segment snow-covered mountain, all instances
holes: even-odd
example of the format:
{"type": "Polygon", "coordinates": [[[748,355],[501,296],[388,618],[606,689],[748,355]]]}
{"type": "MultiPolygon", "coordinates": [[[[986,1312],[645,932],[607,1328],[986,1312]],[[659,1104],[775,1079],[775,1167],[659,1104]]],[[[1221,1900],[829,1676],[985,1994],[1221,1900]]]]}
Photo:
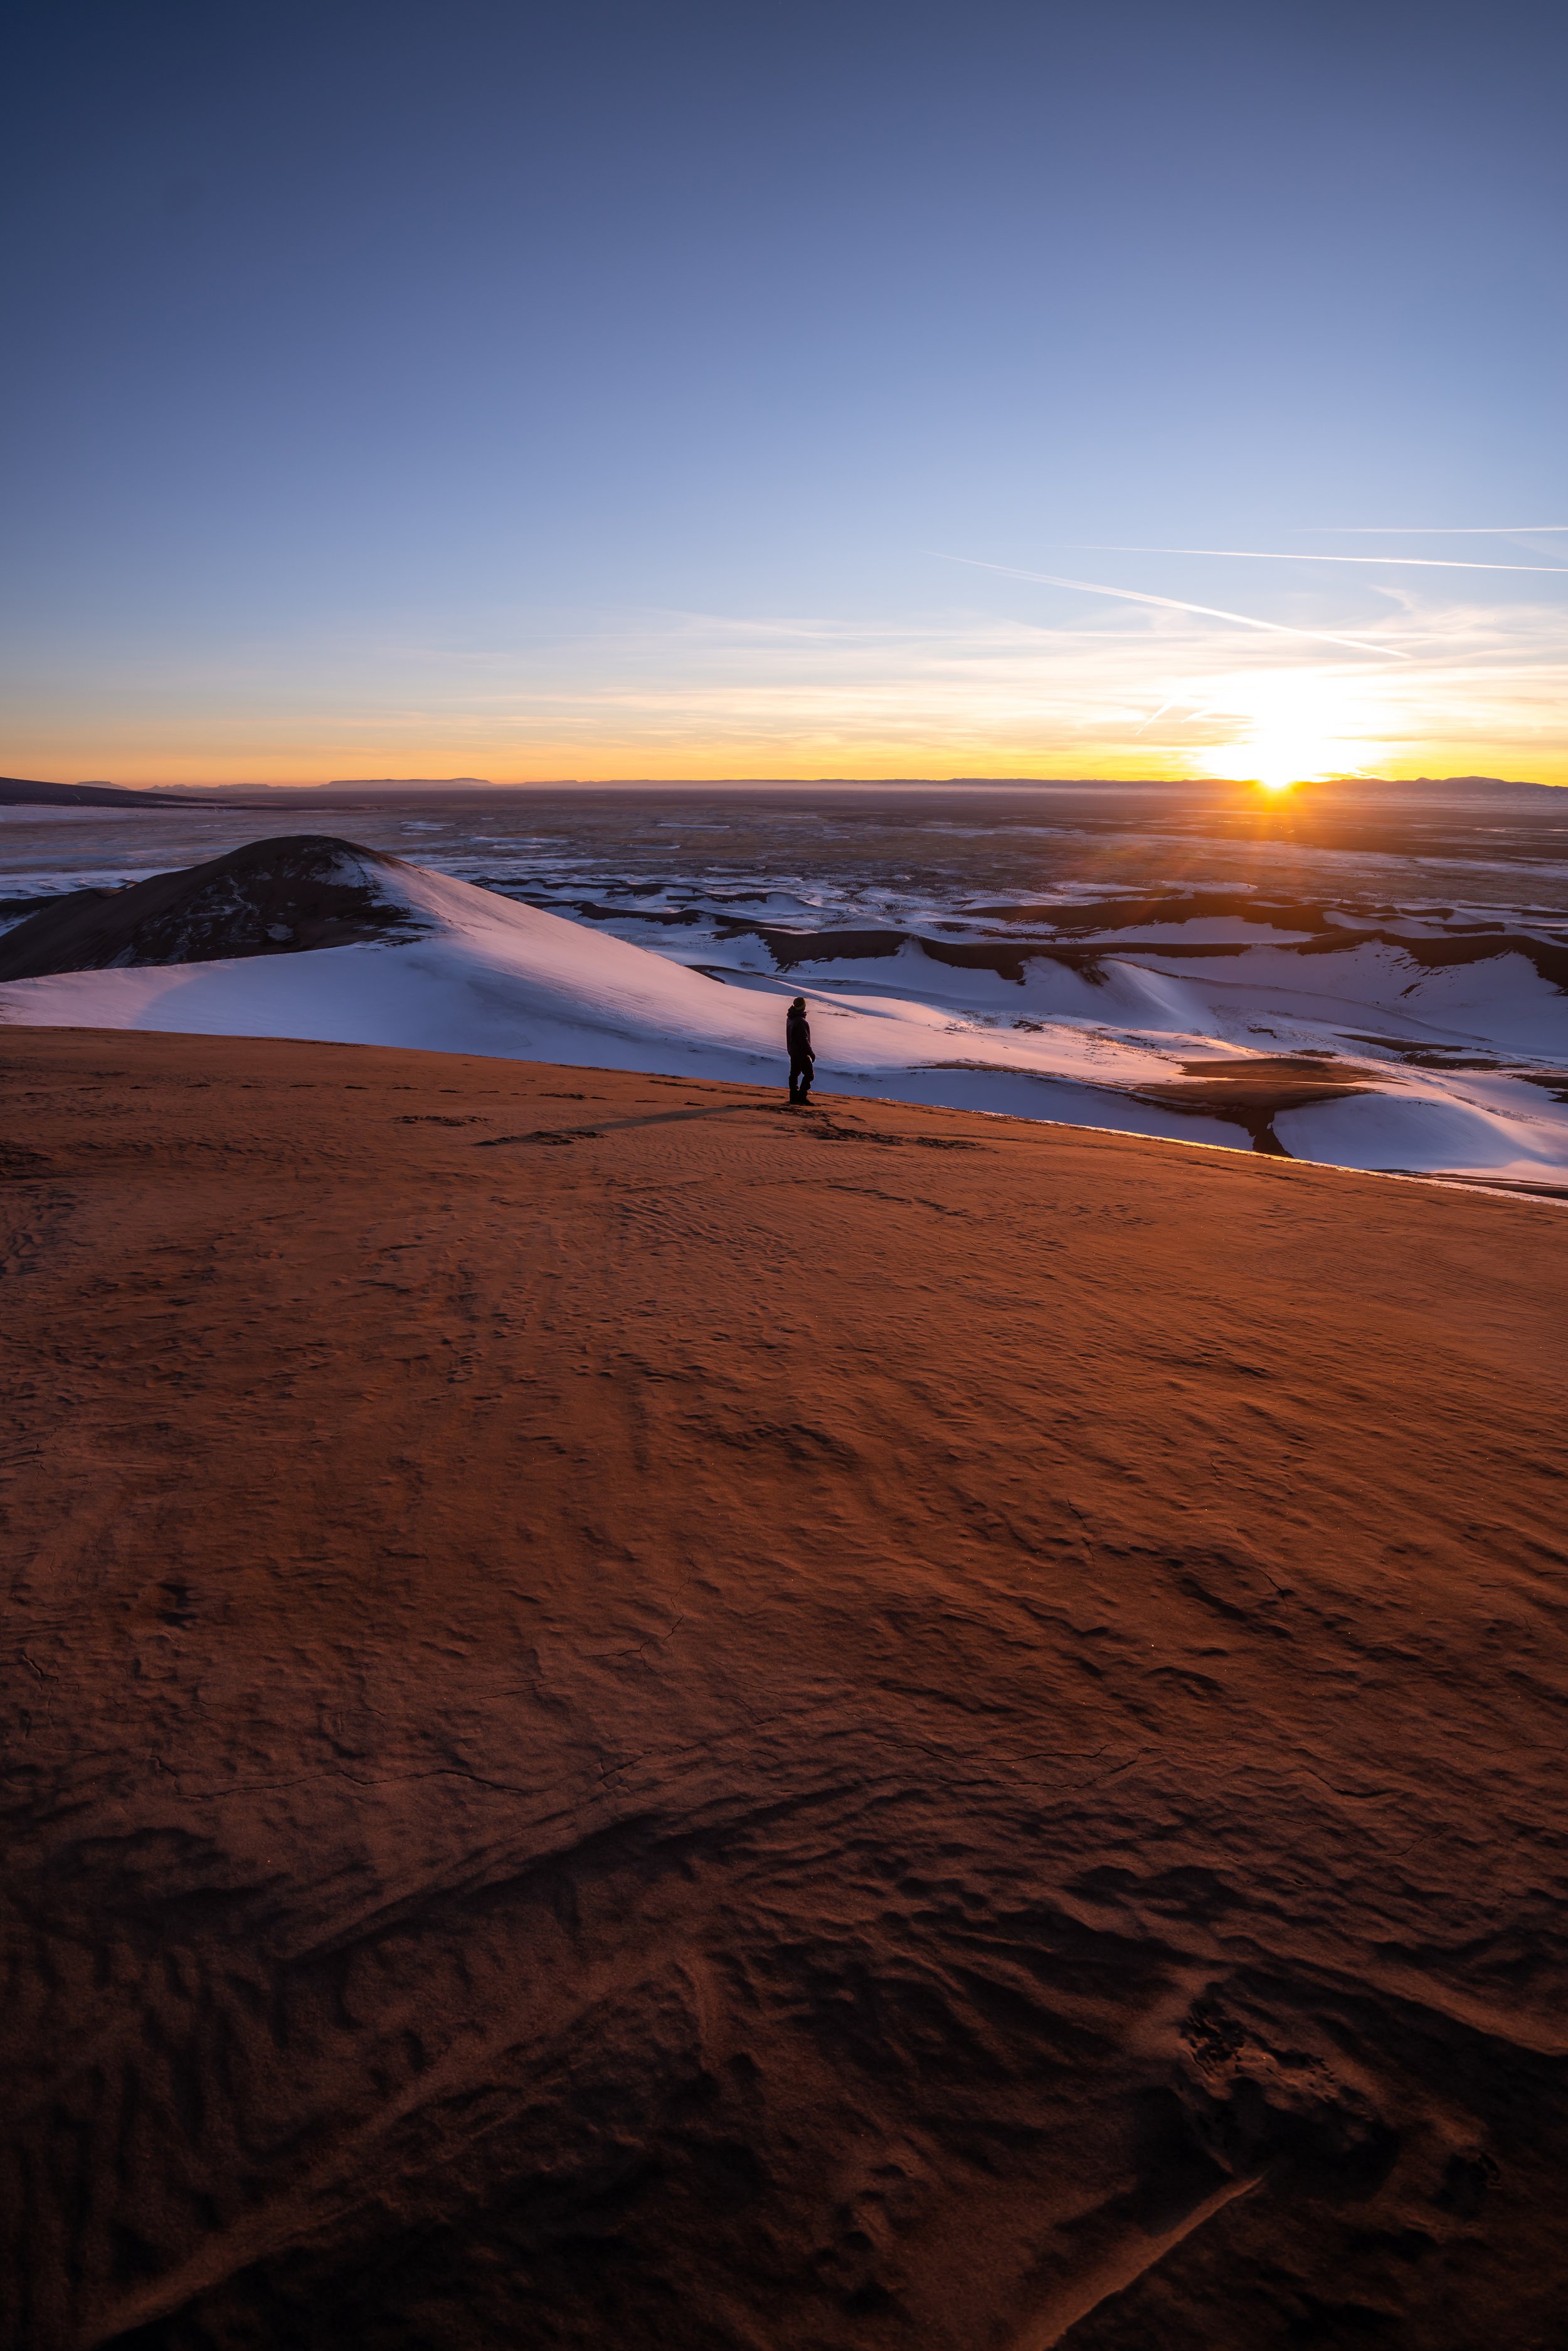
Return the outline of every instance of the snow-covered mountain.
{"type": "Polygon", "coordinates": [[[1009,942],[987,954],[931,938],[758,932],[726,969],[695,967],[628,940],[347,841],[292,835],[115,891],[83,891],[60,899],[0,937],[0,1021],[295,1037],[783,1083],[783,1008],[797,991],[809,995],[821,1092],[881,1095],[1264,1150],[1360,1167],[1442,1172],[1568,1191],[1568,998],[1536,942],[1491,937],[1463,953],[1414,937],[1254,930],[1255,944],[1208,935],[1098,940],[1087,950],[1009,942]]]}

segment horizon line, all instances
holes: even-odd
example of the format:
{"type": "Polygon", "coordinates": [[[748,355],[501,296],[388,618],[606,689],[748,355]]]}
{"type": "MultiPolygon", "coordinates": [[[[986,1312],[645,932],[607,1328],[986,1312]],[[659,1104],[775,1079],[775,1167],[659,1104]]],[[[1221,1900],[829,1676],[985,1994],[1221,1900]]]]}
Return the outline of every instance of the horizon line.
{"type": "MultiPolygon", "coordinates": [[[[1216,774],[1117,776],[1108,774],[1032,776],[1015,773],[883,776],[808,775],[672,778],[625,776],[596,778],[556,778],[499,781],[488,778],[347,778],[290,782],[187,783],[118,785],[98,778],[93,785],[48,784],[50,791],[96,788],[168,802],[235,802],[248,795],[391,791],[432,794],[455,793],[465,788],[485,794],[510,792],[625,790],[711,792],[743,789],[968,789],[1003,787],[1014,789],[1128,789],[1176,790],[1198,785],[1246,789],[1257,779],[1216,774]]],[[[1344,770],[1296,779],[1293,789],[1328,784],[1384,785],[1481,783],[1524,789],[1568,791],[1568,785],[1535,778],[1479,773],[1402,776],[1344,770]]],[[[0,810],[57,807],[69,803],[0,799],[0,810]]]]}

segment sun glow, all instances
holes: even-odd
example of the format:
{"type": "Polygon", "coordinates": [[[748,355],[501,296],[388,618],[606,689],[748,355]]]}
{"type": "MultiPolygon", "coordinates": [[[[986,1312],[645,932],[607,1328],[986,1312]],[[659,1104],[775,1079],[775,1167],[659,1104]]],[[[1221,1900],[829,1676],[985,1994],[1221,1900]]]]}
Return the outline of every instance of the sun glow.
{"type": "Polygon", "coordinates": [[[1234,745],[1224,765],[1239,779],[1255,782],[1269,793],[1284,793],[1299,783],[1356,771],[1360,764],[1357,747],[1333,741],[1304,742],[1295,738],[1281,740],[1265,737],[1234,745]]]}
{"type": "Polygon", "coordinates": [[[1306,737],[1297,734],[1260,731],[1215,748],[1206,762],[1211,773],[1230,779],[1255,783],[1270,793],[1282,793],[1301,783],[1364,772],[1367,749],[1365,744],[1335,737],[1306,737]]]}
{"type": "Polygon", "coordinates": [[[1364,773],[1383,747],[1376,689],[1359,680],[1318,676],[1310,679],[1276,674],[1235,680],[1210,695],[1203,718],[1231,717],[1235,728],[1228,740],[1210,744],[1197,756],[1211,775],[1256,784],[1270,794],[1284,793],[1297,784],[1364,773]]]}

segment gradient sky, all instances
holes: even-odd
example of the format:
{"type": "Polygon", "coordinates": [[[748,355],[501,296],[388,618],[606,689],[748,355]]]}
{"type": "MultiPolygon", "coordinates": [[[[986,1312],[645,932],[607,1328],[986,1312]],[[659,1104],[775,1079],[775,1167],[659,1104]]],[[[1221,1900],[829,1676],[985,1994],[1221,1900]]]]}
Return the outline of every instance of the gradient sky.
{"type": "Polygon", "coordinates": [[[351,7],[56,0],[12,8],[5,82],[2,769],[66,780],[210,781],[472,774],[509,781],[564,777],[1488,773],[1568,782],[1568,16],[1561,7],[1400,5],[1400,0],[1048,5],[980,0],[528,7],[478,0],[351,7]]]}

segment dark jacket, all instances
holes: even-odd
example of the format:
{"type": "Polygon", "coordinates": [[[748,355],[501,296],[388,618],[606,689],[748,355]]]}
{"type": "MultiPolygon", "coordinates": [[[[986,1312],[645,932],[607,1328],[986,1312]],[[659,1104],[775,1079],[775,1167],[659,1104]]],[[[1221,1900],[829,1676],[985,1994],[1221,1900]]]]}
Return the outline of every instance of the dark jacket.
{"type": "Polygon", "coordinates": [[[791,1009],[787,1018],[786,1032],[789,1053],[792,1062],[810,1063],[813,1059],[809,1021],[804,1013],[791,1009]]]}

